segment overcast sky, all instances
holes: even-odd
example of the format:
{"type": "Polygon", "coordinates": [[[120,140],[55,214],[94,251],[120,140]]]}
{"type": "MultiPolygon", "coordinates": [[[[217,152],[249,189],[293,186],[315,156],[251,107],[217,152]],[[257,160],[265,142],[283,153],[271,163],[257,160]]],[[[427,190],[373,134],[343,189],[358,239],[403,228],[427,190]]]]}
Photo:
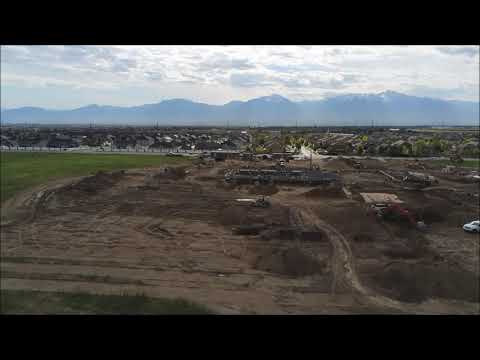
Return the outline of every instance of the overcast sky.
{"type": "Polygon", "coordinates": [[[311,100],[342,93],[374,93],[390,90],[412,95],[449,99],[479,101],[479,46],[474,46],[1,46],[1,108],[29,106],[63,109],[73,108],[91,104],[128,106],[159,102],[166,99],[181,98],[212,104],[223,104],[233,100],[246,100],[264,95],[279,94],[293,100],[311,100]]]}

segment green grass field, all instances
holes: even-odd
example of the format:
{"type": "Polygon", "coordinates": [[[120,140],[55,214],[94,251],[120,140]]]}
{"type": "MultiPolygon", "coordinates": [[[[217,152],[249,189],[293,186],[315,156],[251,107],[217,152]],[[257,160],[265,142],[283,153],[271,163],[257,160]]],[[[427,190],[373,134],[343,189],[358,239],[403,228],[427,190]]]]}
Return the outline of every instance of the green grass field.
{"type": "Polygon", "coordinates": [[[461,164],[457,164],[452,162],[449,160],[432,160],[438,165],[443,166],[452,165],[456,166],[472,168],[472,170],[478,169],[480,166],[480,159],[476,160],[464,160],[461,164]]]}
{"type": "Polygon", "coordinates": [[[87,175],[94,173],[99,170],[109,171],[121,169],[151,167],[169,165],[186,164],[191,160],[181,157],[168,157],[160,155],[120,155],[102,154],[44,153],[8,153],[2,152],[0,155],[1,184],[0,191],[0,198],[2,202],[19,192],[26,189],[46,182],[50,180],[65,177],[71,177],[87,175]]]}
{"type": "MultiPolygon", "coordinates": [[[[54,179],[87,175],[92,174],[100,170],[109,171],[120,169],[137,168],[188,164],[191,160],[180,157],[169,157],[158,155],[134,155],[42,153],[2,153],[0,154],[1,184],[1,198],[2,202],[21,191],[54,179]]],[[[181,299],[175,300],[148,298],[144,296],[108,295],[96,295],[77,293],[59,293],[28,291],[12,291],[2,290],[1,295],[0,313],[25,313],[62,314],[70,313],[95,314],[206,314],[211,313],[203,307],[181,299]]]]}
{"type": "Polygon", "coordinates": [[[143,314],[181,315],[192,314],[200,315],[213,313],[204,307],[182,299],[165,299],[149,298],[142,295],[102,295],[79,293],[45,292],[33,291],[2,290],[0,300],[0,313],[5,314],[117,314],[128,314],[126,315],[143,314]]]}

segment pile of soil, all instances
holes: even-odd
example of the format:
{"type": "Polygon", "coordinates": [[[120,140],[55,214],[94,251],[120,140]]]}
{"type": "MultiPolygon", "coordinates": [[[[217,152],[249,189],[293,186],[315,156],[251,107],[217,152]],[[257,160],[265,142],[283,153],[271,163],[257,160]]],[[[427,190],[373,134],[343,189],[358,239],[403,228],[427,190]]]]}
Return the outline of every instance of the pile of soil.
{"type": "Polygon", "coordinates": [[[145,184],[148,186],[154,186],[152,187],[158,186],[161,184],[170,183],[173,181],[177,181],[185,178],[187,173],[186,172],[186,167],[167,167],[162,170],[155,173],[149,174],[145,179],[145,184]]]}
{"type": "Polygon", "coordinates": [[[388,295],[405,302],[419,302],[424,301],[430,298],[442,298],[474,302],[479,302],[479,276],[457,267],[450,266],[445,263],[435,264],[417,263],[394,262],[389,264],[381,271],[376,272],[372,278],[388,295]]]}
{"type": "Polygon", "coordinates": [[[272,195],[278,192],[279,191],[276,185],[255,185],[257,186],[253,186],[249,187],[248,192],[249,194],[260,195],[272,195]]]}
{"type": "Polygon", "coordinates": [[[124,170],[109,173],[102,171],[98,171],[95,175],[86,177],[82,179],[76,183],[66,187],[65,190],[73,191],[77,191],[89,194],[94,194],[98,192],[109,188],[117,183],[124,175],[124,170]]]}
{"type": "Polygon", "coordinates": [[[185,178],[186,174],[186,167],[168,167],[164,169],[163,174],[161,174],[162,177],[175,180],[179,180],[185,178]]]}
{"type": "Polygon", "coordinates": [[[293,277],[299,277],[323,273],[326,267],[325,263],[321,262],[297,247],[290,247],[292,248],[277,250],[264,254],[258,257],[254,264],[254,268],[260,270],[293,277]]]}
{"type": "Polygon", "coordinates": [[[441,222],[445,220],[448,215],[449,211],[448,206],[429,205],[422,208],[416,210],[417,217],[423,221],[427,224],[430,224],[436,222],[441,222]]]}

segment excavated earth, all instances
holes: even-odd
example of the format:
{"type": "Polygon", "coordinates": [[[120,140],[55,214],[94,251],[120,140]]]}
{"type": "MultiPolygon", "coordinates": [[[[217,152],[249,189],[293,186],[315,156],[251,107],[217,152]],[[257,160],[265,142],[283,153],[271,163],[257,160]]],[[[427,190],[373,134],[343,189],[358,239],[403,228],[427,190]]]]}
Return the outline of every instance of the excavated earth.
{"type": "Polygon", "coordinates": [[[129,293],[171,298],[181,297],[201,303],[220,313],[251,314],[444,313],[478,313],[478,237],[460,231],[457,224],[470,216],[473,208],[458,204],[459,200],[441,190],[412,193],[394,186],[369,168],[362,171],[342,169],[345,186],[352,192],[351,199],[337,189],[286,186],[264,187],[226,185],[221,180],[224,169],[239,164],[228,161],[214,167],[195,167],[98,173],[93,176],[48,184],[18,196],[2,206],[1,249],[1,289],[30,289],[48,291],[87,292],[112,294],[129,293]],[[401,223],[381,223],[367,216],[357,193],[371,189],[394,192],[419,210],[430,227],[427,232],[421,233],[401,223]],[[254,207],[235,200],[239,198],[260,198],[263,194],[272,202],[269,208],[254,207]]]}

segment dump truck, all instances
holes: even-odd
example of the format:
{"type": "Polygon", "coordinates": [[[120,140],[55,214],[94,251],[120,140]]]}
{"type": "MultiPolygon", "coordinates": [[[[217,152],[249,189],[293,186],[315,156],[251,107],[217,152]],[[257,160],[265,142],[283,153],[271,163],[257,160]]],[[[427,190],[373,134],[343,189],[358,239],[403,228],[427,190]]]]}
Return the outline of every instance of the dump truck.
{"type": "Polygon", "coordinates": [[[373,204],[368,207],[368,213],[371,215],[375,215],[378,219],[396,221],[400,220],[407,221],[411,226],[420,230],[424,230],[426,228],[424,223],[422,221],[418,221],[415,214],[410,210],[398,203],[392,203],[388,204],[373,204]]]}

